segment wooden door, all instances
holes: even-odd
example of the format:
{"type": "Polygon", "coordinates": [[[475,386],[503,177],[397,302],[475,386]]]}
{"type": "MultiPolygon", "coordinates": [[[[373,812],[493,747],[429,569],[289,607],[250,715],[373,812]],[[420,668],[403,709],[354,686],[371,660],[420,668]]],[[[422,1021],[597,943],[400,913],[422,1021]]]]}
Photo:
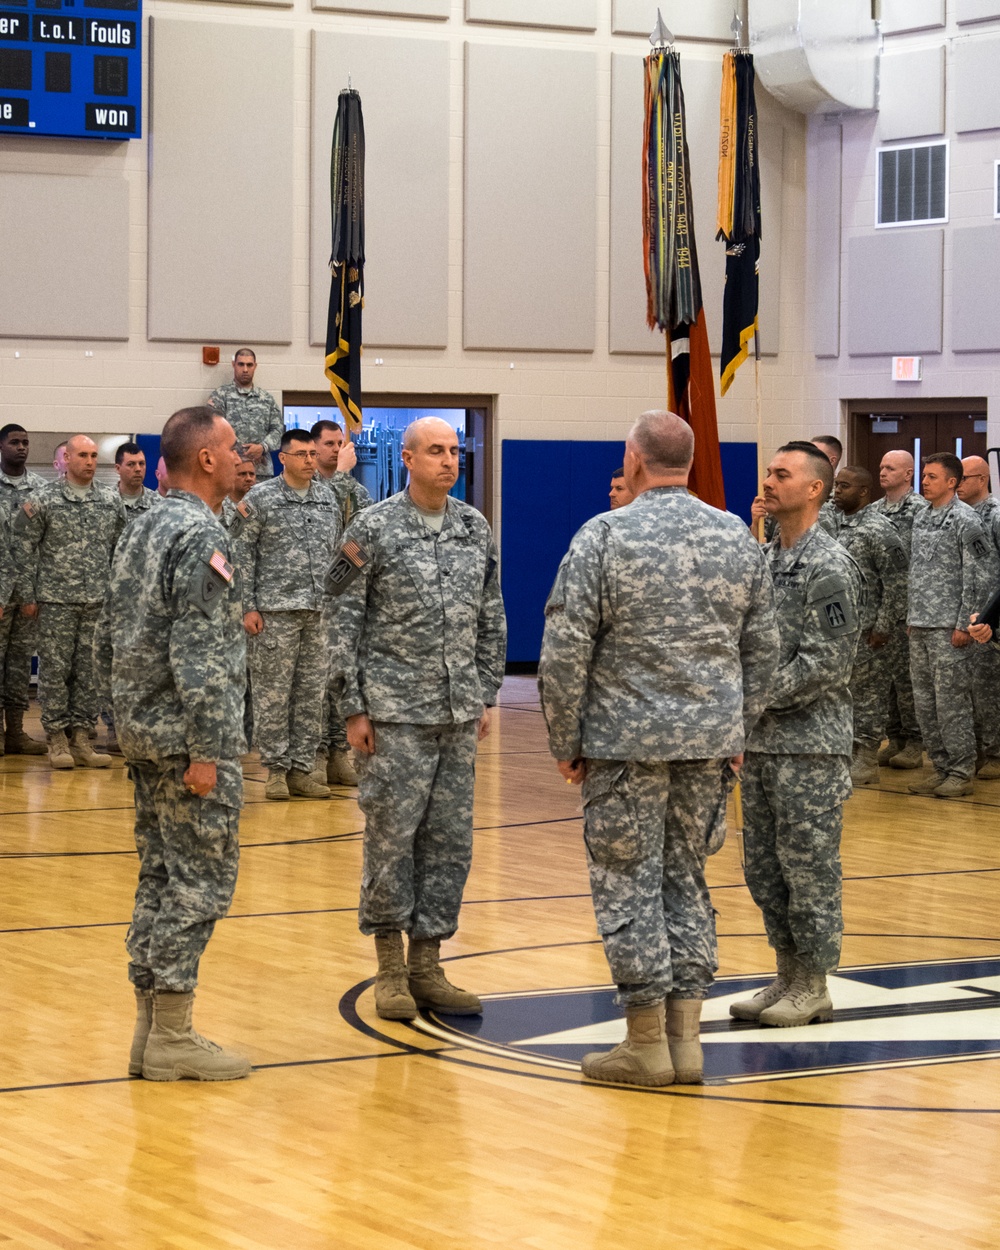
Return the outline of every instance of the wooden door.
{"type": "Polygon", "coordinates": [[[878,481],[880,462],[885,453],[892,450],[905,450],[912,454],[916,463],[915,484],[919,490],[919,465],[923,457],[938,452],[951,452],[961,457],[987,454],[986,413],[985,401],[957,401],[963,404],[961,410],[954,406],[955,401],[930,401],[927,407],[892,405],[888,412],[886,401],[872,401],[869,405],[851,404],[849,462],[867,468],[872,474],[875,486],[873,498],[881,497],[878,481]]]}

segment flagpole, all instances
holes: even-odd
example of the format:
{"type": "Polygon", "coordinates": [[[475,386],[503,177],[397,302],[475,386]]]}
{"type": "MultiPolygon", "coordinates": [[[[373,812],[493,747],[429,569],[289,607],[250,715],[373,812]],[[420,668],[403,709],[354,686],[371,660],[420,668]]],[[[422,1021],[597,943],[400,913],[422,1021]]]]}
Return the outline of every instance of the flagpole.
{"type": "MultiPolygon", "coordinates": [[[[755,406],[757,449],[757,470],[758,494],[762,494],[764,475],[762,398],[761,386],[759,329],[755,328],[754,338],[755,352],[754,364],[755,386],[755,406]]],[[[759,542],[765,542],[763,519],[755,521],[755,534],[759,542]]]]}

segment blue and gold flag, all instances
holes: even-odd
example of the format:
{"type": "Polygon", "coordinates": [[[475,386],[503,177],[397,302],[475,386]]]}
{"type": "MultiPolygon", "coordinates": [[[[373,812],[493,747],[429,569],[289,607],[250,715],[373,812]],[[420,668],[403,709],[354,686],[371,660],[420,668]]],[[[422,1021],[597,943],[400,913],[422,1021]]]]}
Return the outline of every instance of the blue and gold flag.
{"type": "Polygon", "coordinates": [[[332,276],[326,342],[325,373],[331,384],[331,390],[349,431],[361,429],[362,420],[361,373],[362,332],[362,311],[364,303],[364,185],[365,139],[360,95],[351,89],[340,92],[332,141],[331,164],[331,203],[332,247],[330,263],[332,276]]]}

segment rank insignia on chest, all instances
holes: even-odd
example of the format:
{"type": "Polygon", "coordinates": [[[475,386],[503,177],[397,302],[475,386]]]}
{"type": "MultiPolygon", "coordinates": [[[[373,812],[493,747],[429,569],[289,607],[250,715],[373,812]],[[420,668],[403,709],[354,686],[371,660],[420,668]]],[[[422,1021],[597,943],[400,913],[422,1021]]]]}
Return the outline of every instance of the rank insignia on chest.
{"type": "Polygon", "coordinates": [[[326,587],[328,593],[339,595],[353,582],[368,563],[370,558],[364,547],[354,539],[349,539],[343,545],[339,554],[327,574],[326,587]]]}

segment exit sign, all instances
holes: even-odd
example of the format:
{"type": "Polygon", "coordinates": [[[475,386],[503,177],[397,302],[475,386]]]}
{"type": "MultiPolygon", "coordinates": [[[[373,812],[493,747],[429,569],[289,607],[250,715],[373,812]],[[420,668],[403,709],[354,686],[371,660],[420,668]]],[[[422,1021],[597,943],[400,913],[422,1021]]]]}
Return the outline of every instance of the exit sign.
{"type": "Polygon", "coordinates": [[[893,381],[910,382],[917,382],[921,380],[922,362],[922,357],[916,356],[901,356],[892,358],[892,377],[893,381]]]}

